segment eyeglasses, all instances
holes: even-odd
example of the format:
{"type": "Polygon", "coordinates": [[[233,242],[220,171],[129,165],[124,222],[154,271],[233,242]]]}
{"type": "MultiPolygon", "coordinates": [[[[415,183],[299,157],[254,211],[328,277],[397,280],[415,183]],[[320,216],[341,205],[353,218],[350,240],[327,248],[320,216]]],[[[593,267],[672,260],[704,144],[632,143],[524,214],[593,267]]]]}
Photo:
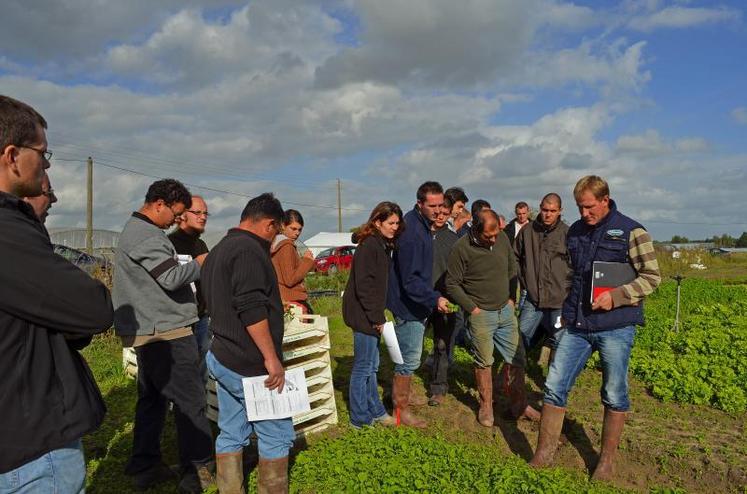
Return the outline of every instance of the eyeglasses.
{"type": "Polygon", "coordinates": [[[44,151],[28,146],[19,146],[17,147],[33,150],[37,152],[39,154],[47,161],[49,161],[53,155],[53,153],[52,152],[48,150],[44,151]]]}
{"type": "Polygon", "coordinates": [[[178,213],[177,214],[171,206],[167,206],[170,211],[171,211],[174,218],[179,218],[182,216],[183,212],[178,213]]]}
{"type": "Polygon", "coordinates": [[[205,216],[206,218],[210,216],[210,214],[208,211],[192,210],[188,210],[186,211],[196,216],[205,216]]]}

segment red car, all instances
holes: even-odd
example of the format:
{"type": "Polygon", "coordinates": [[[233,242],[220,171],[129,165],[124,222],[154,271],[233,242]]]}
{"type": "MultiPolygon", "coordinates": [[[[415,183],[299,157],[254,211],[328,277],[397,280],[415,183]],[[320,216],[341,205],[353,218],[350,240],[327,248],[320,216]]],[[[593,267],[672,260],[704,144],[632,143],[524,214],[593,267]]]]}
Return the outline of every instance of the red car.
{"type": "Polygon", "coordinates": [[[316,271],[322,273],[334,274],[341,270],[349,270],[352,265],[353,256],[355,251],[355,246],[350,245],[326,249],[318,254],[314,260],[316,271]]]}

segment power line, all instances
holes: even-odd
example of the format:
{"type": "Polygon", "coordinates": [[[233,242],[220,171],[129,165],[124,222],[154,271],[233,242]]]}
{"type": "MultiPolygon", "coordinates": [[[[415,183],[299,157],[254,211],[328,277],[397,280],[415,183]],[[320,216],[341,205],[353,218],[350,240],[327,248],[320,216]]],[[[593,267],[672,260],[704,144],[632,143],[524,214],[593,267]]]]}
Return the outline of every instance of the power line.
{"type": "Polygon", "coordinates": [[[82,145],[54,140],[53,143],[62,147],[69,147],[88,152],[92,149],[98,152],[98,156],[102,156],[112,162],[118,162],[117,158],[121,158],[140,161],[154,164],[179,171],[184,174],[185,169],[194,171],[193,175],[206,175],[210,171],[226,176],[232,176],[244,180],[251,178],[272,182],[293,183],[309,187],[332,190],[337,188],[327,182],[295,179],[289,178],[280,179],[270,178],[266,175],[257,173],[250,175],[239,175],[234,172],[235,167],[222,167],[211,164],[190,162],[185,160],[173,160],[160,157],[144,156],[126,151],[120,151],[115,147],[110,146],[106,148],[95,145],[82,145]]]}
{"type": "MultiPolygon", "coordinates": [[[[152,178],[160,179],[167,178],[161,176],[150,174],[113,164],[98,159],[94,161],[96,165],[118,170],[124,172],[152,178]]],[[[221,189],[184,182],[181,182],[186,186],[199,189],[246,198],[251,198],[252,196],[238,192],[221,189]]],[[[281,201],[285,204],[302,207],[306,207],[328,209],[333,209],[337,210],[338,206],[301,203],[286,201],[281,201]]],[[[78,159],[55,158],[56,161],[84,163],[87,161],[78,159]]],[[[355,208],[339,208],[344,211],[361,212],[368,212],[367,210],[355,208]]]]}

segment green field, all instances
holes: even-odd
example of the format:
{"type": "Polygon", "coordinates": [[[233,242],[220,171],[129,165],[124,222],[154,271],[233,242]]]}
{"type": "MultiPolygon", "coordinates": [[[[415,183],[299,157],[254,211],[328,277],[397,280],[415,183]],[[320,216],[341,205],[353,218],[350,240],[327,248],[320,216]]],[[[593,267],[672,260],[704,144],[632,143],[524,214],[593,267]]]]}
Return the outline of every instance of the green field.
{"type": "MultiPolygon", "coordinates": [[[[525,466],[536,444],[537,426],[504,419],[501,413],[506,404],[497,406],[496,426],[491,431],[476,424],[477,401],[469,353],[458,348],[451,378],[451,393],[444,406],[418,410],[431,423],[425,431],[373,428],[356,432],[347,425],[346,395],[352,359],[352,333],[341,320],[339,296],[314,299],[315,310],[329,317],[332,342],[332,364],[340,424],[297,445],[291,471],[292,492],[621,492],[747,492],[747,443],[745,439],[747,378],[747,290],[742,286],[744,266],[736,262],[733,277],[716,281],[691,278],[704,273],[690,272],[683,285],[680,331],[673,333],[675,284],[669,279],[646,303],[647,325],[639,330],[631,362],[631,399],[633,408],[622,439],[617,479],[613,485],[592,484],[586,480],[598,454],[602,412],[598,390],[602,378],[592,362],[581,375],[570,398],[564,433],[565,439],[556,456],[558,468],[537,472],[525,466]]],[[[123,471],[131,443],[136,390],[134,382],[123,375],[119,341],[109,333],[98,337],[84,353],[92,367],[110,410],[101,429],[84,440],[89,464],[89,492],[131,492],[123,471]]],[[[528,381],[531,403],[540,407],[544,368],[532,363],[528,381]]],[[[165,461],[177,463],[173,423],[169,422],[163,440],[165,461]]],[[[331,279],[313,279],[314,289],[344,289],[344,276],[331,279]]],[[[379,376],[381,385],[391,379],[391,365],[384,356],[379,376]]],[[[415,380],[421,392],[427,374],[422,368],[415,380]]],[[[165,485],[151,492],[175,492],[175,485],[165,485]]]]}

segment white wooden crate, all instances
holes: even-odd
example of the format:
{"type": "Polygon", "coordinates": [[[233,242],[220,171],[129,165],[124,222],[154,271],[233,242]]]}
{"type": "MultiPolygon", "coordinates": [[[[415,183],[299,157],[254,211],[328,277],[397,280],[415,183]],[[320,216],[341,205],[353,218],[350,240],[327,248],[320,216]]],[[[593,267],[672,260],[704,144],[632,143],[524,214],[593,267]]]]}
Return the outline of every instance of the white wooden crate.
{"type": "MultiPolygon", "coordinates": [[[[287,369],[303,367],[310,395],[311,411],[293,418],[294,426],[298,436],[322,430],[338,422],[332,378],[331,363],[329,352],[330,342],[327,317],[317,315],[301,315],[294,311],[293,316],[285,325],[282,351],[285,365],[287,369]]],[[[214,379],[210,377],[206,386],[207,406],[206,415],[211,420],[217,423],[218,413],[218,405],[214,379]]],[[[123,366],[127,374],[133,378],[137,377],[137,361],[134,349],[127,347],[123,349],[123,366]]]]}

